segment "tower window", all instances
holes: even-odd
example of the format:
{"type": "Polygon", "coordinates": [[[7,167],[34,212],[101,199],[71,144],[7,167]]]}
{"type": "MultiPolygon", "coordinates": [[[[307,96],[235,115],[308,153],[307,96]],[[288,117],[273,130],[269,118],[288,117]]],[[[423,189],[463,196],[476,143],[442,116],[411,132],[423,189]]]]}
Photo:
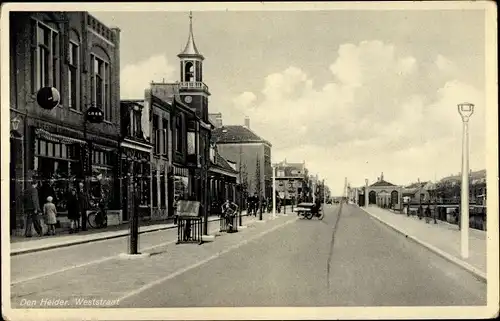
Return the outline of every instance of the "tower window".
{"type": "Polygon", "coordinates": [[[192,82],[195,80],[194,77],[194,66],[193,62],[189,61],[185,63],[184,72],[185,70],[185,77],[184,77],[186,82],[192,82]]]}

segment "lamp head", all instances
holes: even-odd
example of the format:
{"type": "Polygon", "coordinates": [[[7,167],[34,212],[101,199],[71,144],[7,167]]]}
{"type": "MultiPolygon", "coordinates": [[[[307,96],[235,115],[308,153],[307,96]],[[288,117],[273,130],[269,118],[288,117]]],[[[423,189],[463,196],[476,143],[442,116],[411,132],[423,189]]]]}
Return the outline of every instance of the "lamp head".
{"type": "Polygon", "coordinates": [[[19,117],[17,116],[12,119],[11,120],[12,129],[15,131],[17,131],[19,127],[19,125],[21,121],[19,117]]]}
{"type": "Polygon", "coordinates": [[[474,110],[474,104],[466,102],[464,103],[458,104],[458,110],[464,122],[468,121],[471,115],[473,114],[474,110]]]}

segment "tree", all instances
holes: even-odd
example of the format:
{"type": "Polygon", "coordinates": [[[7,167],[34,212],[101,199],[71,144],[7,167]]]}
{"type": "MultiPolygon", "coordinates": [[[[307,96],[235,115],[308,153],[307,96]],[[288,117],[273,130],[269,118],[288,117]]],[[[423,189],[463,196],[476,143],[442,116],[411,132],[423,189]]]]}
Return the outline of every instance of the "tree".
{"type": "Polygon", "coordinates": [[[261,172],[259,155],[257,155],[256,166],[256,171],[255,175],[256,183],[256,191],[260,199],[262,193],[261,178],[261,172]]]}

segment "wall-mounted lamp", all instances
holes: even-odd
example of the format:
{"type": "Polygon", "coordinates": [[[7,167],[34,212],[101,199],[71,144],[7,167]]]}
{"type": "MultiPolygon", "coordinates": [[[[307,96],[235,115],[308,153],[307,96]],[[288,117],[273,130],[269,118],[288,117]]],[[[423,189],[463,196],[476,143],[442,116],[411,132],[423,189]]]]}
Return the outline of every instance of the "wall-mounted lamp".
{"type": "Polygon", "coordinates": [[[17,131],[19,127],[19,125],[21,121],[21,119],[17,116],[15,116],[15,117],[11,119],[12,130],[17,131]]]}

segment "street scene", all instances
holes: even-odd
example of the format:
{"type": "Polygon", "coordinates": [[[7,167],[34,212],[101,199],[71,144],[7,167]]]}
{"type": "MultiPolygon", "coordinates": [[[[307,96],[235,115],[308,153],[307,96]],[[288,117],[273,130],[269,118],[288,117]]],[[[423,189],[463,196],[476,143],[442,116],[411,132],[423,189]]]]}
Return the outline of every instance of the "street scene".
{"type": "Polygon", "coordinates": [[[10,110],[2,111],[2,120],[9,118],[10,152],[1,152],[10,177],[2,176],[3,200],[2,232],[11,240],[2,250],[10,267],[3,283],[11,285],[2,303],[12,315],[23,310],[160,308],[301,307],[473,307],[492,308],[491,290],[491,261],[491,244],[499,240],[495,209],[497,188],[489,180],[498,172],[488,166],[487,126],[491,126],[485,76],[487,4],[479,2],[465,9],[344,11],[334,10],[186,11],[65,11],[61,9],[21,11],[13,4],[1,13],[8,22],[9,58],[1,61],[10,66],[8,83],[10,110]]]}

